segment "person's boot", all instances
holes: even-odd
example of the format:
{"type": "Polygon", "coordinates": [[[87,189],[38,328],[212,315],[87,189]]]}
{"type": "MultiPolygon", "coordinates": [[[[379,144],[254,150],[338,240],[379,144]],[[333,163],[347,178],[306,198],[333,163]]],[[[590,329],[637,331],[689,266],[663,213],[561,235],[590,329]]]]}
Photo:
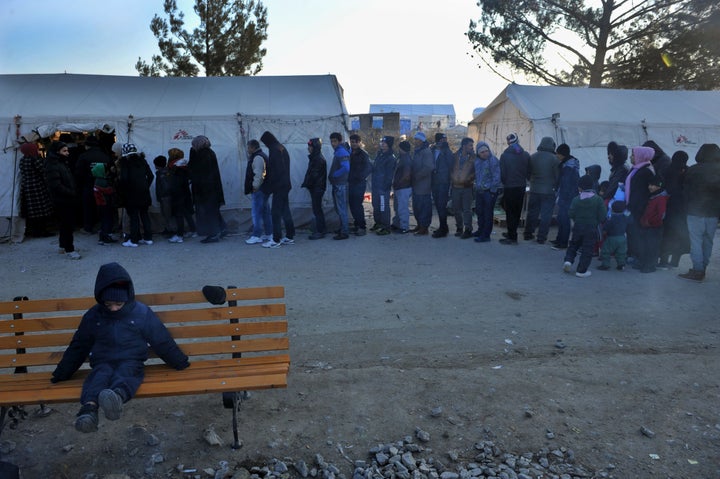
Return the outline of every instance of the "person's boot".
{"type": "Polygon", "coordinates": [[[463,239],[468,239],[472,237],[472,231],[469,229],[465,229],[461,235],[460,238],[463,239]]]}
{"type": "Polygon", "coordinates": [[[84,433],[96,432],[98,429],[98,406],[95,404],[84,404],[77,414],[77,418],[75,422],[75,429],[84,433]]]}
{"type": "Polygon", "coordinates": [[[104,389],[100,392],[98,400],[100,409],[101,409],[108,420],[117,420],[121,417],[123,409],[123,398],[119,390],[104,389]]]}
{"type": "Polygon", "coordinates": [[[678,277],[692,281],[699,282],[703,282],[705,275],[704,271],[690,269],[687,273],[682,274],[678,274],[678,277]]]}
{"type": "Polygon", "coordinates": [[[447,236],[448,234],[448,229],[446,226],[445,228],[441,227],[440,228],[436,230],[432,233],[432,237],[435,238],[442,238],[447,236]]]}

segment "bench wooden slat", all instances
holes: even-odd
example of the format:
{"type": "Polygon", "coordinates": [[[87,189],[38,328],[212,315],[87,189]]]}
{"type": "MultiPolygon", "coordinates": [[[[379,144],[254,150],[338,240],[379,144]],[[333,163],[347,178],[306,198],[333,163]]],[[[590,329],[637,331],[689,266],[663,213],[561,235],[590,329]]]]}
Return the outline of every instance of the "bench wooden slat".
{"type": "MultiPolygon", "coordinates": [[[[155,311],[160,320],[166,323],[196,322],[213,320],[246,319],[278,316],[285,316],[286,309],[284,304],[274,303],[275,304],[245,305],[233,307],[227,306],[221,307],[165,311],[155,311]]],[[[35,318],[27,318],[12,320],[0,319],[0,333],[40,332],[47,331],[74,330],[78,328],[82,315],[71,316],[35,318]]]]}
{"type": "MultiPolygon", "coordinates": [[[[171,326],[167,328],[175,340],[187,338],[199,338],[241,336],[280,333],[287,333],[287,322],[283,321],[240,323],[232,324],[228,321],[223,323],[192,326],[171,326]]],[[[64,347],[68,345],[74,333],[74,332],[43,334],[31,334],[0,336],[0,349],[31,348],[64,347]]]]}
{"type": "MultiPolygon", "coordinates": [[[[253,356],[245,356],[237,358],[217,359],[197,359],[191,360],[191,367],[184,371],[200,371],[206,369],[233,367],[245,367],[278,364],[284,364],[289,365],[290,361],[289,353],[283,354],[269,354],[253,356]]],[[[0,391],[10,390],[12,388],[23,388],[25,384],[36,384],[48,386],[50,384],[51,370],[46,371],[11,374],[0,374],[0,391]]],[[[170,367],[164,364],[148,364],[145,368],[146,380],[161,379],[180,373],[170,367]]],[[[87,367],[77,371],[70,381],[77,381],[82,382],[91,370],[87,367]]]]}
{"type": "MultiPolygon", "coordinates": [[[[213,341],[190,343],[179,343],[181,350],[189,356],[203,356],[219,354],[247,353],[289,349],[289,339],[285,337],[272,338],[244,339],[240,341],[213,341]]],[[[56,365],[62,357],[64,351],[58,351],[36,352],[36,351],[19,354],[0,354],[0,368],[12,368],[24,366],[41,366],[45,365],[52,366],[56,365]]]]}
{"type": "MultiPolygon", "coordinates": [[[[95,297],[83,297],[81,298],[66,298],[0,302],[0,314],[33,313],[71,311],[85,311],[96,303],[95,297]]],[[[159,305],[208,303],[201,291],[193,291],[189,292],[155,293],[137,294],[136,299],[148,305],[159,305]]],[[[272,286],[270,287],[234,288],[226,290],[228,300],[240,300],[244,301],[270,299],[280,299],[284,297],[284,286],[272,286]]]]}

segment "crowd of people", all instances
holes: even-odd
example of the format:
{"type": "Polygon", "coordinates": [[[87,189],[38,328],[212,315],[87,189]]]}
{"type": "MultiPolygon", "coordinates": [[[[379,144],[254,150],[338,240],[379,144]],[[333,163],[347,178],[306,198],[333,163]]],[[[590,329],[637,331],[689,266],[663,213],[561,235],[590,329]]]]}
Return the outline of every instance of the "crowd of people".
{"type": "MultiPolygon", "coordinates": [[[[576,277],[588,277],[593,256],[600,257],[599,270],[610,270],[612,257],[618,270],[630,266],[646,273],[678,266],[681,255],[690,253],[693,268],[679,277],[696,281],[704,280],[720,211],[720,146],[706,143],[697,150],[696,164],[688,168],[688,154],[679,150],[670,157],[653,141],[630,148],[612,141],[606,146],[610,171],[607,181],[601,181],[602,165],[590,165],[583,173],[568,144],[556,145],[552,137],[544,137],[532,155],[520,145],[517,133],[507,134],[507,148],[497,157],[486,142],[463,138],[456,152],[450,148],[446,134],[436,133],[432,144],[420,130],[410,140],[401,136],[396,152],[394,136],[382,136],[375,159],[371,159],[358,134],[350,135],[348,144],[340,131],[328,136],[334,154],[328,162],[322,152],[323,138],[309,138],[307,169],[301,187],[308,191],[313,214],[311,240],[323,239],[329,232],[322,202],[329,184],[339,227],[333,233],[333,240],[347,240],[351,234],[362,237],[370,230],[378,235],[405,234],[443,238],[450,234],[449,216],[454,216],[456,237],[482,243],[491,242],[496,204],[505,209],[506,229],[498,243],[517,246],[521,223],[523,239],[566,251],[562,269],[571,273],[577,257],[576,277]],[[363,204],[370,179],[373,226],[368,228],[363,204]],[[548,236],[553,218],[557,220],[557,236],[551,241],[548,236]],[[440,225],[430,233],[433,205],[440,225]],[[411,209],[417,226],[410,227],[411,209]]],[[[46,158],[42,160],[36,143],[21,144],[21,204],[29,235],[46,235],[48,218],[56,216],[60,250],[73,260],[81,258],[73,243],[74,224],[81,222],[86,233],[94,233],[94,225],[99,221],[98,242],[101,246],[119,242],[126,247],[153,244],[153,227],[148,212],[152,182],[162,215],[163,233],[172,244],[203,233],[202,243],[215,243],[228,233],[220,208],[225,203],[219,165],[208,137],[194,136],[188,158],[177,147],[154,159],[155,173],[134,143],[109,143],[100,131],[101,141],[93,134],[85,140],[85,151],[71,152],[72,146],[61,138],[48,146],[46,158]]],[[[243,192],[251,198],[252,231],[246,243],[272,248],[293,244],[296,231],[288,199],[292,187],[289,152],[268,130],[260,138],[247,141],[247,166],[243,192]]]]}

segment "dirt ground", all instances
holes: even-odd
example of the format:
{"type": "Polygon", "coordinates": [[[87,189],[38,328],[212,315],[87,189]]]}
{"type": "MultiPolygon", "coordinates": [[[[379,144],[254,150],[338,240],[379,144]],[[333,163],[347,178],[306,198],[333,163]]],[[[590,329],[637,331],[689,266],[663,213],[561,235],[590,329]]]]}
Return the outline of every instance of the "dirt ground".
{"type": "MultiPolygon", "coordinates": [[[[502,228],[497,228],[492,243],[481,244],[452,237],[440,239],[407,235],[352,237],[347,241],[307,241],[307,232],[298,232],[297,244],[274,249],[245,245],[243,235],[230,236],[220,243],[204,245],[193,239],[177,246],[162,240],[136,249],[95,245],[96,237],[75,235],[83,260],[73,262],[56,253],[55,239],[30,239],[20,244],[0,244],[0,291],[5,299],[24,294],[32,298],[90,295],[99,265],[118,260],[133,275],[137,292],[195,290],[206,284],[249,286],[282,285],[286,287],[292,363],[288,389],[256,392],[243,404],[240,418],[241,450],[231,450],[231,415],[217,395],[135,400],[126,405],[124,418],[114,423],[101,420],[99,433],[83,435],[72,428],[78,404],[52,405],[54,412],[45,418],[31,417],[0,436],[2,459],[20,465],[22,478],[185,477],[177,469],[197,469],[198,474],[224,460],[233,468],[243,464],[265,464],[272,458],[313,463],[318,453],[351,478],[353,468],[344,457],[367,460],[369,448],[398,440],[420,428],[432,436],[425,446],[452,468],[473,461],[473,443],[492,438],[504,451],[518,454],[563,447],[573,450],[575,461],[603,478],[720,478],[720,322],[720,261],[714,256],[703,285],[680,280],[673,270],[646,274],[595,270],[586,280],[561,272],[563,253],[529,241],[514,247],[497,243],[502,228]],[[212,447],[200,437],[211,424],[226,444],[212,447]]],[[[684,256],[680,270],[687,271],[690,259],[684,256]]]]}

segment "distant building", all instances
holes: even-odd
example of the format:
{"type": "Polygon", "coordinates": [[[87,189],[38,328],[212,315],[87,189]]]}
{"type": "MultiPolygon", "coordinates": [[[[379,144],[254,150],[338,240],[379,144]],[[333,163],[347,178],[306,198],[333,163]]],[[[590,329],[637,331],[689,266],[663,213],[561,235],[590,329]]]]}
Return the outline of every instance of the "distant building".
{"type": "Polygon", "coordinates": [[[400,134],[407,134],[413,131],[419,131],[444,130],[455,126],[456,122],[456,116],[454,106],[451,104],[426,105],[418,104],[371,104],[369,114],[378,114],[395,112],[400,114],[400,134]]]}

